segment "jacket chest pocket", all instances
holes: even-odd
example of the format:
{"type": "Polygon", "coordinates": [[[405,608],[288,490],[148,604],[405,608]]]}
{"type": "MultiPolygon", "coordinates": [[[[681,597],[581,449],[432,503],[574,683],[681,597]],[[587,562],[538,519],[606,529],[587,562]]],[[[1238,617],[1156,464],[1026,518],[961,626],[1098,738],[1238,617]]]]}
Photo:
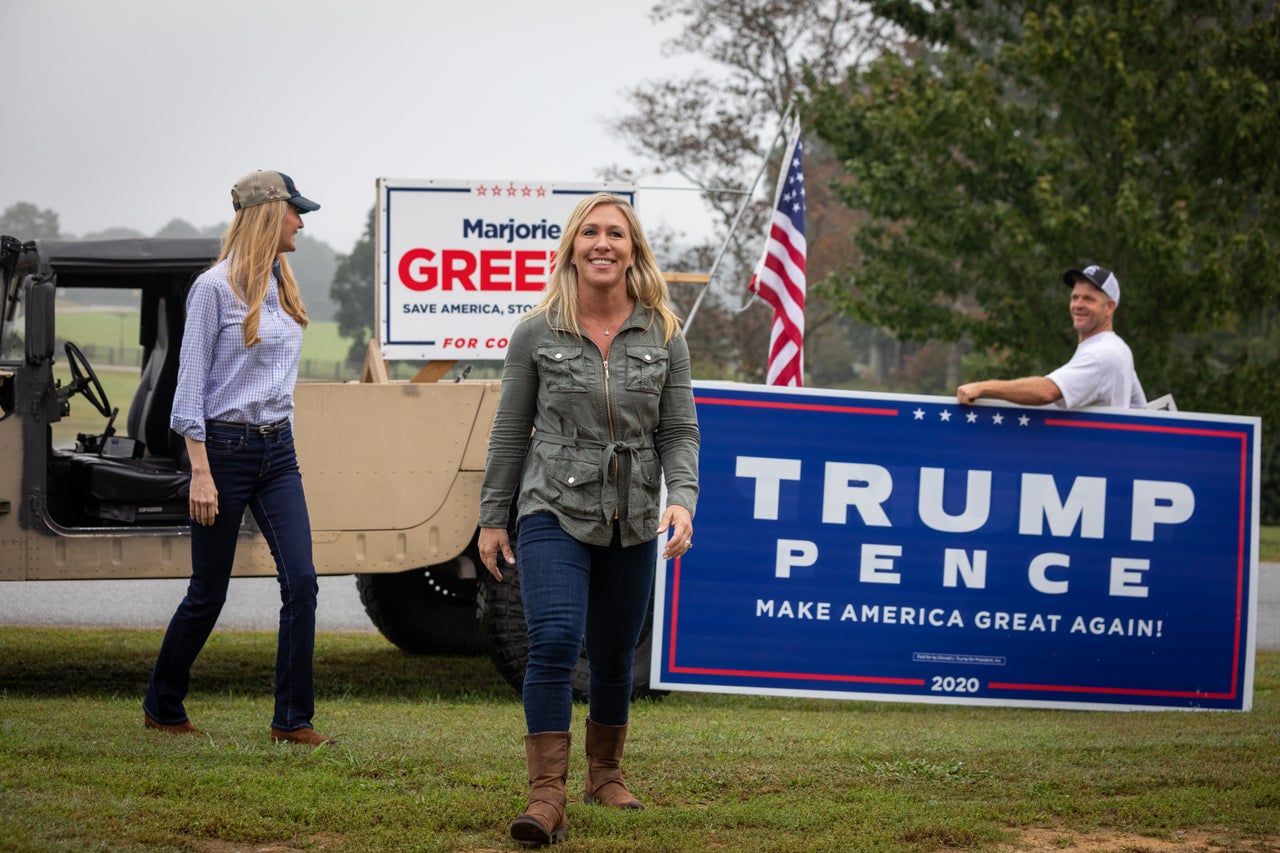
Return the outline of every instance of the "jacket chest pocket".
{"type": "Polygon", "coordinates": [[[601,487],[598,466],[594,460],[585,460],[565,454],[559,454],[548,457],[546,469],[550,479],[557,489],[560,509],[568,515],[580,519],[599,519],[601,515],[601,487]]]}
{"type": "Polygon", "coordinates": [[[665,347],[649,346],[628,346],[626,352],[626,390],[657,394],[662,392],[668,372],[668,352],[665,347]]]}
{"type": "Polygon", "coordinates": [[[543,384],[549,391],[568,392],[587,392],[587,369],[582,346],[544,345],[537,348],[537,362],[543,384]]]}

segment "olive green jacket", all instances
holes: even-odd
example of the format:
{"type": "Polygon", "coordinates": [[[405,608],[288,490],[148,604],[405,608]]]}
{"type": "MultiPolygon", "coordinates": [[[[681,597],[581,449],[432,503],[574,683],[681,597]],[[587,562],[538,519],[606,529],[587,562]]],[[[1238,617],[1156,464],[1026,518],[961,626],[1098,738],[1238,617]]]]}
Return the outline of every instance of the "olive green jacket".
{"type": "Polygon", "coordinates": [[[660,514],[660,475],[665,475],[668,505],[680,505],[695,513],[700,438],[692,390],[689,346],[680,332],[664,345],[662,322],[639,304],[615,334],[606,363],[597,345],[539,314],[521,321],[511,335],[503,373],[500,399],[492,430],[481,498],[480,527],[507,527],[513,497],[519,518],[538,512],[553,512],[566,532],[583,543],[606,546],[611,542],[613,518],[619,519],[622,545],[629,546],[656,539],[660,514]]]}

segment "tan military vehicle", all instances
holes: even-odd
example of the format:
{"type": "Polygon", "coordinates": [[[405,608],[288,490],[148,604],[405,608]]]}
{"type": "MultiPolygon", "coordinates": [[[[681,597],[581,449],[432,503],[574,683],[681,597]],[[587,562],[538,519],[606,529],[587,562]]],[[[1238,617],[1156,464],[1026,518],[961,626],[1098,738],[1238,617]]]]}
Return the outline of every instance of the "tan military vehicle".
{"type": "MultiPolygon", "coordinates": [[[[168,428],[184,322],[185,296],[193,280],[217,256],[218,241],[203,239],[149,239],[98,241],[21,241],[7,236],[0,239],[3,309],[0,315],[0,581],[187,577],[190,573],[187,491],[189,472],[182,440],[168,428]],[[72,338],[73,316],[105,305],[127,305],[138,311],[138,328],[119,331],[142,347],[141,365],[104,367],[72,338]],[[127,399],[109,399],[102,377],[119,388],[121,372],[129,376],[127,399]],[[67,427],[89,415],[87,429],[67,427]]],[[[321,575],[355,574],[362,601],[375,626],[394,644],[412,653],[489,654],[508,681],[520,686],[527,649],[516,573],[504,584],[488,583],[475,551],[480,488],[499,384],[496,380],[439,382],[428,368],[412,381],[388,381],[380,359],[367,361],[361,382],[300,382],[295,392],[295,434],[312,523],[315,566],[321,575]]],[[[237,553],[236,576],[275,575],[269,548],[246,514],[237,553]]],[[[637,665],[638,691],[648,684],[648,642],[637,665]]],[[[585,662],[575,676],[576,692],[585,693],[585,662]]]]}

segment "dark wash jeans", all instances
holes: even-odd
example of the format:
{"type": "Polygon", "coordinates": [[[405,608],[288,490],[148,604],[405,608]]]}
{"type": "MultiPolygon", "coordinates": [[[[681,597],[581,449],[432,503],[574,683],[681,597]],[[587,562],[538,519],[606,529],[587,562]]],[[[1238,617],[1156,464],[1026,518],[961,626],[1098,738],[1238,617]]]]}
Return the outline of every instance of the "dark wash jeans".
{"type": "Polygon", "coordinates": [[[144,711],[159,723],[176,724],[188,719],[183,703],[189,687],[190,669],[212,631],[225,602],[244,510],[248,506],[268,543],[276,564],[282,602],[275,673],[275,706],[271,727],[287,731],[309,728],[314,711],[313,656],[318,586],[313,562],[310,523],[290,426],[286,425],[274,434],[260,435],[253,431],[209,424],[205,444],[218,497],[218,512],[214,524],[208,527],[192,522],[192,574],[187,593],[168,625],[143,704],[144,711]]]}
{"type": "Polygon", "coordinates": [[[520,519],[517,543],[517,562],[529,638],[529,652],[523,687],[523,699],[528,733],[569,731],[572,708],[571,673],[580,656],[584,638],[590,667],[589,717],[605,725],[624,725],[628,720],[635,649],[646,617],[656,564],[657,539],[630,547],[620,547],[616,521],[612,543],[607,548],[584,544],[564,532],[553,514],[539,513],[520,519]]]}

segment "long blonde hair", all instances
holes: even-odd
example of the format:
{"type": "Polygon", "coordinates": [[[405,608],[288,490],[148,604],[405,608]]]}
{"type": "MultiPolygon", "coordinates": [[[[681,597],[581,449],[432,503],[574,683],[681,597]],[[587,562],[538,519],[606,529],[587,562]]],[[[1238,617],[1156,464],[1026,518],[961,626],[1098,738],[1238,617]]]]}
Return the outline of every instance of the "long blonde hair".
{"type": "Polygon", "coordinates": [[[577,271],[572,262],[574,242],[579,230],[589,214],[599,205],[611,205],[619,209],[628,223],[633,250],[633,266],[626,271],[627,294],[660,318],[664,326],[664,343],[668,343],[678,330],[681,321],[672,309],[669,289],[646,239],[635,211],[625,199],[612,193],[600,192],[584,198],[574,209],[566,223],[556,257],[556,266],[549,280],[542,300],[529,314],[546,314],[548,322],[557,321],[581,337],[578,314],[577,271]]]}
{"type": "Polygon", "coordinates": [[[241,328],[246,348],[261,341],[258,333],[261,306],[271,281],[272,266],[278,261],[280,268],[280,299],[283,309],[304,329],[310,322],[295,278],[284,254],[278,251],[281,231],[288,211],[288,201],[278,200],[238,210],[222,244],[218,262],[229,258],[228,276],[237,295],[248,308],[241,328]]]}

